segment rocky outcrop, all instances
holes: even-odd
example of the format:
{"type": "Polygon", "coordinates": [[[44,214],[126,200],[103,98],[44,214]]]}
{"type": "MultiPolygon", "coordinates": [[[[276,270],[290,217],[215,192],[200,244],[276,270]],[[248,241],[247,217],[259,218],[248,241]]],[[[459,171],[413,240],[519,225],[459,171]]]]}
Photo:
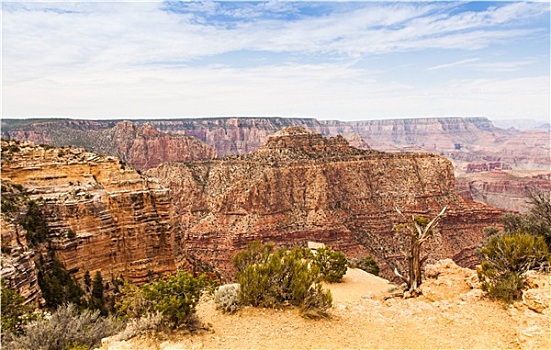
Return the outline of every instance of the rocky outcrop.
{"type": "Polygon", "coordinates": [[[103,132],[105,140],[97,149],[103,151],[108,154],[114,155],[125,161],[134,168],[140,170],[146,170],[167,162],[184,161],[196,159],[209,159],[217,157],[217,152],[215,148],[207,145],[192,137],[162,133],[155,129],[148,123],[138,126],[135,124],[127,121],[116,124],[114,128],[108,130],[103,132]]]}
{"type": "Polygon", "coordinates": [[[160,132],[147,123],[139,124],[126,121],[119,122],[109,121],[104,122],[63,120],[30,120],[26,121],[18,121],[17,126],[12,129],[7,122],[3,122],[3,128],[5,124],[8,130],[3,130],[3,137],[11,139],[58,146],[72,146],[81,147],[93,152],[114,156],[119,158],[137,170],[146,170],[165,162],[182,161],[197,159],[208,159],[217,157],[216,149],[203,143],[196,138],[183,135],[169,134],[160,132]]]}
{"type": "Polygon", "coordinates": [[[453,169],[451,161],[433,154],[386,153],[355,149],[341,136],[325,138],[320,134],[294,127],[280,131],[269,138],[264,146],[252,154],[228,157],[221,159],[162,165],[147,172],[172,190],[179,222],[184,231],[180,245],[187,253],[209,262],[218,267],[227,275],[231,274],[231,256],[252,240],[269,241],[284,245],[304,244],[308,241],[322,242],[351,256],[373,255],[389,277],[392,263],[403,258],[401,252],[405,243],[404,237],[395,234],[394,225],[402,222],[394,208],[399,208],[409,214],[432,216],[448,205],[448,211],[442,222],[438,237],[428,250],[433,258],[452,257],[461,264],[471,266],[477,261],[474,252],[482,238],[482,228],[496,222],[501,212],[481,204],[465,201],[455,193],[453,169]]]}
{"type": "Polygon", "coordinates": [[[4,191],[7,183],[25,190],[24,194],[38,205],[46,223],[48,233],[43,244],[32,246],[26,239],[26,232],[17,219],[25,212],[20,209],[11,209],[11,213],[2,212],[2,251],[2,276],[10,280],[11,285],[29,299],[37,297],[36,272],[33,260],[39,255],[52,251],[74,277],[81,278],[87,270],[92,274],[99,270],[107,281],[121,277],[137,283],[144,282],[149,278],[174,272],[179,264],[181,268],[190,268],[185,261],[177,261],[173,243],[176,236],[170,190],[140,175],[134,170],[124,166],[119,159],[109,156],[102,156],[79,149],[38,146],[33,144],[2,141],[2,186],[4,191]]]}
{"type": "Polygon", "coordinates": [[[505,163],[503,163],[498,161],[496,162],[474,163],[468,163],[466,169],[466,173],[483,172],[497,170],[512,170],[511,166],[505,163]]]}
{"type": "Polygon", "coordinates": [[[524,172],[504,171],[497,169],[493,171],[470,173],[458,178],[456,182],[456,190],[462,197],[468,200],[475,200],[480,202],[487,203],[497,208],[525,213],[529,211],[530,207],[530,191],[534,189],[545,191],[551,191],[551,173],[539,172],[533,175],[529,172],[524,172]]]}

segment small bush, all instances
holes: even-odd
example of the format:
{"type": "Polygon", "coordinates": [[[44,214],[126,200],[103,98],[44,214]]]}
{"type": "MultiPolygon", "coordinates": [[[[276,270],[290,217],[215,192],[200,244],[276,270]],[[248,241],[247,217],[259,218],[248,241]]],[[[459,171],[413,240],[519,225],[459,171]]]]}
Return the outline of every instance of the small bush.
{"type": "Polygon", "coordinates": [[[380,271],[380,269],[377,263],[371,256],[368,256],[363,258],[357,263],[357,267],[367,272],[376,276],[378,276],[380,271]]]}
{"type": "Polygon", "coordinates": [[[324,280],[331,283],[337,282],[341,282],[343,277],[346,273],[347,269],[347,261],[345,256],[342,252],[335,251],[329,248],[320,248],[316,250],[312,263],[319,269],[320,277],[324,280]]]}
{"type": "Polygon", "coordinates": [[[543,237],[535,237],[529,234],[521,233],[514,234],[502,234],[491,236],[488,240],[486,244],[481,250],[481,266],[476,270],[483,290],[488,292],[491,298],[498,299],[508,302],[519,298],[525,281],[524,275],[528,270],[532,269],[549,260],[549,252],[545,241],[543,237]]]}
{"type": "Polygon", "coordinates": [[[159,312],[152,313],[147,313],[143,316],[139,318],[135,318],[129,319],[124,330],[113,338],[118,341],[125,340],[144,334],[148,333],[150,331],[155,331],[159,330],[162,325],[163,321],[163,315],[159,312]]]}
{"type": "Polygon", "coordinates": [[[239,284],[229,284],[227,285],[223,285],[218,288],[214,295],[214,299],[215,303],[217,309],[221,309],[224,313],[233,313],[238,310],[239,304],[238,296],[239,290],[239,284]]]}
{"type": "Polygon", "coordinates": [[[78,348],[82,347],[91,348],[97,347],[100,343],[102,338],[109,336],[119,331],[122,327],[122,323],[111,317],[101,317],[98,311],[92,312],[87,310],[80,313],[75,305],[69,304],[64,306],[60,306],[49,318],[44,318],[30,323],[23,327],[24,334],[17,337],[7,344],[1,344],[7,349],[56,349],[78,348]]]}
{"type": "Polygon", "coordinates": [[[233,262],[242,263],[247,260],[252,262],[238,266],[237,280],[240,286],[238,296],[240,304],[265,307],[277,307],[289,305],[297,306],[304,312],[319,308],[318,313],[320,317],[331,306],[330,292],[322,290],[317,280],[319,275],[319,269],[316,265],[311,263],[312,256],[310,251],[306,249],[296,248],[292,250],[281,248],[270,254],[266,254],[271,248],[257,244],[252,244],[246,252],[239,253],[233,262]]]}
{"type": "Polygon", "coordinates": [[[74,239],[76,237],[76,233],[71,229],[69,229],[67,233],[67,238],[70,239],[74,239]]]}
{"type": "Polygon", "coordinates": [[[182,325],[190,324],[197,304],[202,293],[214,283],[206,274],[195,277],[184,271],[180,271],[177,275],[168,277],[157,282],[146,284],[141,287],[137,287],[130,284],[126,283],[122,291],[123,296],[116,306],[117,311],[122,315],[132,318],[139,318],[144,316],[149,313],[159,312],[163,317],[163,323],[170,328],[176,328],[182,325]]]}
{"type": "Polygon", "coordinates": [[[26,314],[32,311],[30,308],[24,305],[24,298],[18,293],[8,287],[7,283],[4,279],[0,279],[1,289],[1,330],[2,340],[9,334],[16,335],[21,333],[23,327],[27,320],[26,314]]]}
{"type": "Polygon", "coordinates": [[[301,315],[306,318],[316,319],[321,318],[325,318],[329,316],[327,310],[331,307],[332,303],[332,298],[331,293],[327,290],[323,289],[320,284],[313,284],[305,295],[305,299],[300,307],[301,315]]]}

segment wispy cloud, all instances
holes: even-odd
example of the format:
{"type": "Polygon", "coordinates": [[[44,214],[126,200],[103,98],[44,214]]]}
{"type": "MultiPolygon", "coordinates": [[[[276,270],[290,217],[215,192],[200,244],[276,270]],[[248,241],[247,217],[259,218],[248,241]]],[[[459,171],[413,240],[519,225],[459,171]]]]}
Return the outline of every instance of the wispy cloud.
{"type": "MultiPolygon", "coordinates": [[[[93,1],[89,2],[42,2],[2,3],[4,113],[8,115],[55,114],[70,111],[104,114],[123,115],[156,111],[168,115],[195,114],[253,113],[259,111],[315,115],[341,112],[358,118],[399,112],[395,99],[411,90],[431,91],[415,73],[421,71],[449,72],[454,68],[482,72],[519,72],[535,65],[524,57],[509,57],[521,43],[540,42],[547,44],[546,56],[535,58],[536,63],[549,59],[549,6],[545,3],[517,2],[475,6],[462,2],[345,2],[341,3],[323,2],[132,2],[93,1]],[[399,77],[389,75],[395,68],[389,64],[373,67],[361,60],[367,57],[389,62],[409,53],[426,53],[426,59],[412,63],[412,70],[399,77]],[[251,52],[263,59],[246,59],[251,52]],[[488,55],[490,49],[506,57],[488,55]],[[384,106],[390,111],[382,113],[384,106]]],[[[412,98],[407,106],[418,114],[423,114],[422,98],[412,98]]],[[[549,74],[548,70],[528,73],[531,77],[549,74]]],[[[443,81],[438,81],[439,87],[448,85],[443,81]]]]}
{"type": "Polygon", "coordinates": [[[434,70],[438,70],[448,68],[466,65],[466,64],[476,62],[480,60],[480,58],[469,58],[471,59],[466,59],[450,63],[433,66],[426,69],[428,71],[434,70]]]}

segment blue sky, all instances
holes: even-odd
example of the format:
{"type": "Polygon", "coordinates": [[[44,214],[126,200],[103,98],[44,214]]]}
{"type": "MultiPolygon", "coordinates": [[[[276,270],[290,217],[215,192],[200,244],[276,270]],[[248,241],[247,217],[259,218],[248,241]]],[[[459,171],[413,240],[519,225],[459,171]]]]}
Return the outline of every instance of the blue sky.
{"type": "Polygon", "coordinates": [[[453,116],[486,116],[492,119],[550,119],[550,2],[487,2],[425,1],[374,2],[298,2],[280,1],[258,2],[226,2],[138,1],[126,2],[92,1],[88,2],[2,2],[2,117],[55,116],[81,118],[163,118],[217,116],[282,116],[348,120],[453,116]]]}

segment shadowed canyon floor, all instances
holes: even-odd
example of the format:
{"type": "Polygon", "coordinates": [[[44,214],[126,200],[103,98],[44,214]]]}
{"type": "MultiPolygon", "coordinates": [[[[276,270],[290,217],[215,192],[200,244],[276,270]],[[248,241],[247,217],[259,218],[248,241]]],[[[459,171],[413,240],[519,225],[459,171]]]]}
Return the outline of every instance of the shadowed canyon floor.
{"type": "MultiPolygon", "coordinates": [[[[389,349],[421,348],[426,349],[508,349],[512,348],[533,349],[551,349],[549,306],[540,313],[528,308],[529,301],[516,303],[509,307],[480,298],[482,292],[476,285],[476,273],[472,270],[460,268],[448,259],[435,264],[437,278],[429,278],[424,284],[424,296],[413,299],[391,299],[384,301],[382,297],[392,285],[382,279],[355,269],[350,269],[341,284],[329,284],[334,300],[330,319],[315,321],[301,318],[295,309],[270,310],[266,309],[245,308],[232,315],[224,314],[217,310],[212,299],[203,300],[198,307],[198,315],[203,322],[210,325],[210,330],[191,335],[182,333],[150,337],[140,337],[129,341],[105,343],[102,349],[263,349],[267,348],[290,349],[341,349],[345,348],[366,349],[384,348],[389,349]]],[[[537,275],[532,278],[540,293],[550,295],[550,275],[537,275]]]]}

